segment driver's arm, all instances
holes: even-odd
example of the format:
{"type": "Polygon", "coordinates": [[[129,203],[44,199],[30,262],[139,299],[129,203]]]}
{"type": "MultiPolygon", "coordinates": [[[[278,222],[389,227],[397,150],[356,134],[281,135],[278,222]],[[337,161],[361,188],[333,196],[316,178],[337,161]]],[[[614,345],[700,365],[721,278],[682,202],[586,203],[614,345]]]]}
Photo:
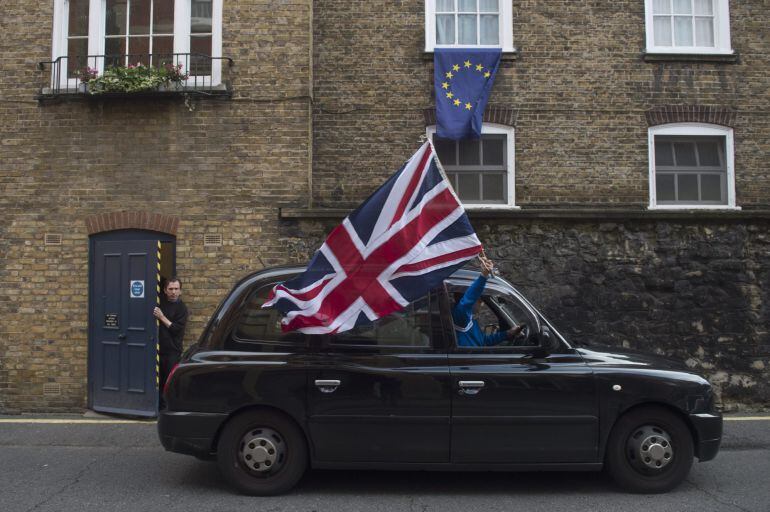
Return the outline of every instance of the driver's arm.
{"type": "Polygon", "coordinates": [[[494,333],[484,336],[484,346],[491,346],[496,345],[507,339],[512,339],[520,333],[524,329],[525,324],[520,324],[510,329],[505,331],[498,331],[494,333]]]}
{"type": "Polygon", "coordinates": [[[500,343],[508,338],[508,331],[498,331],[488,335],[484,335],[484,346],[491,346],[496,345],[500,343]]]}
{"type": "Polygon", "coordinates": [[[474,305],[480,298],[484,290],[487,280],[486,275],[482,275],[477,278],[467,290],[461,299],[452,310],[453,322],[460,327],[464,327],[468,324],[472,317],[472,310],[474,305]]]}

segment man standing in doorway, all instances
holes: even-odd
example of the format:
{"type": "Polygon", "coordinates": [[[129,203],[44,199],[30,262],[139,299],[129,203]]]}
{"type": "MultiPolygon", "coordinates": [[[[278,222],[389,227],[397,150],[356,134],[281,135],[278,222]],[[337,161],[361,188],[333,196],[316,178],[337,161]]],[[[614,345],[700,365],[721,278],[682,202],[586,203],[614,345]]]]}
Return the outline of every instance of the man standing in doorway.
{"type": "Polygon", "coordinates": [[[188,311],[184,302],[180,299],[182,283],[175,275],[163,284],[160,306],[154,308],[153,314],[159,321],[159,334],[160,374],[159,385],[161,390],[169,374],[174,365],[178,363],[182,353],[184,333],[188,316],[188,311]]]}

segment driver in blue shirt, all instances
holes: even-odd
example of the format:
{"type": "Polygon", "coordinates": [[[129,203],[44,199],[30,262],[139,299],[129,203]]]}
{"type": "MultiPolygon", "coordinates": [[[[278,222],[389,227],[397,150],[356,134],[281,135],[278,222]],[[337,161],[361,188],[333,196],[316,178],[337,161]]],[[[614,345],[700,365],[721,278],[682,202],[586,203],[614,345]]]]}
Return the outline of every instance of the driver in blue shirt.
{"type": "Polygon", "coordinates": [[[494,263],[482,253],[479,257],[481,266],[481,274],[467,290],[452,310],[452,315],[458,346],[465,347],[473,347],[494,346],[507,339],[511,339],[519,335],[524,328],[525,324],[518,325],[506,331],[498,331],[488,335],[484,334],[473,314],[478,312],[478,302],[483,292],[489,275],[494,267],[494,263]]]}

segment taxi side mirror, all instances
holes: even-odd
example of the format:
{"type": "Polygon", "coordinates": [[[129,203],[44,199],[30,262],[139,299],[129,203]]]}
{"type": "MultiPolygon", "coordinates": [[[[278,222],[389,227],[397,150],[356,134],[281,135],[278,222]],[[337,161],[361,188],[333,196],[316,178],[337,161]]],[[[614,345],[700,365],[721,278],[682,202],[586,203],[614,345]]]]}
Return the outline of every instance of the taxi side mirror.
{"type": "Polygon", "coordinates": [[[538,337],[538,343],[537,352],[539,357],[543,357],[553,352],[557,347],[557,343],[548,326],[546,325],[542,325],[541,330],[538,337]]]}

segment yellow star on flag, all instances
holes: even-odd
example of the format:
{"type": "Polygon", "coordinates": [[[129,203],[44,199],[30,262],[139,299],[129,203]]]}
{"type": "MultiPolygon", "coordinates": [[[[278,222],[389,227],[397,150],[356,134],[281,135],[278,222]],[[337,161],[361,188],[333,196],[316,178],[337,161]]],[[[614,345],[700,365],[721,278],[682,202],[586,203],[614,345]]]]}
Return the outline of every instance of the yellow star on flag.
{"type": "Polygon", "coordinates": [[[476,66],[476,70],[478,71],[482,71],[483,69],[483,65],[481,64],[477,64],[476,66]]]}
{"type": "Polygon", "coordinates": [[[446,75],[447,78],[451,79],[453,76],[452,72],[450,71],[451,72],[447,72],[446,75]]]}
{"type": "Polygon", "coordinates": [[[442,83],[442,88],[444,89],[448,89],[449,87],[449,83],[445,82],[442,83]]]}
{"type": "Polygon", "coordinates": [[[459,71],[459,65],[456,64],[452,66],[453,71],[459,71]]]}
{"type": "Polygon", "coordinates": [[[459,106],[461,102],[459,99],[455,99],[453,103],[455,106],[459,106]]]}
{"type": "Polygon", "coordinates": [[[471,110],[472,106],[471,103],[465,103],[465,109],[471,110]]]}
{"type": "Polygon", "coordinates": [[[470,68],[472,64],[470,61],[466,60],[464,63],[464,65],[466,68],[470,68]]]}
{"type": "Polygon", "coordinates": [[[451,99],[452,97],[453,99],[454,95],[452,92],[448,92],[447,94],[446,92],[446,97],[451,99]]]}
{"type": "Polygon", "coordinates": [[[485,77],[483,78],[488,78],[492,75],[491,74],[488,70],[487,72],[485,72],[483,76],[485,77]]]}

